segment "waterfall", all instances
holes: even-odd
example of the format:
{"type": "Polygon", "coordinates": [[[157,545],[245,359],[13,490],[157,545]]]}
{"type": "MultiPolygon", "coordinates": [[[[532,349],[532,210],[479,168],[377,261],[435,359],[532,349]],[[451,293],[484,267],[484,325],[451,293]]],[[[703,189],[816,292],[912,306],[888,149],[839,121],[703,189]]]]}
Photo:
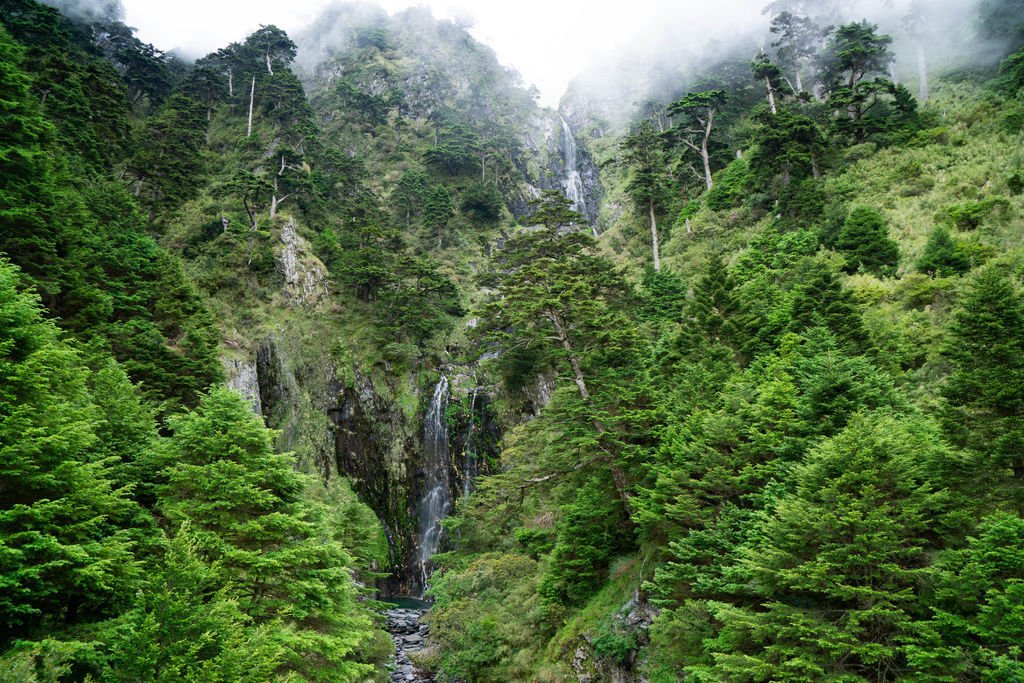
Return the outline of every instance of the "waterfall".
{"type": "MultiPolygon", "coordinates": [[[[582,179],[579,169],[578,162],[577,145],[569,125],[565,118],[559,115],[562,124],[563,140],[563,154],[565,162],[566,173],[563,183],[566,196],[572,203],[572,209],[584,216],[588,216],[582,179]]],[[[594,230],[595,238],[597,235],[596,230],[594,230]]]]}
{"type": "Polygon", "coordinates": [[[449,452],[447,426],[445,416],[449,393],[448,379],[442,376],[436,387],[424,421],[424,492],[419,504],[419,543],[417,559],[423,591],[427,586],[430,568],[430,559],[440,545],[442,530],[441,521],[451,512],[451,497],[449,491],[449,452]]]}
{"type": "Polygon", "coordinates": [[[463,476],[462,489],[462,497],[466,498],[473,489],[473,484],[478,474],[478,466],[476,456],[473,448],[473,440],[475,421],[475,409],[479,388],[474,381],[474,386],[470,401],[469,422],[464,450],[463,476]]]}

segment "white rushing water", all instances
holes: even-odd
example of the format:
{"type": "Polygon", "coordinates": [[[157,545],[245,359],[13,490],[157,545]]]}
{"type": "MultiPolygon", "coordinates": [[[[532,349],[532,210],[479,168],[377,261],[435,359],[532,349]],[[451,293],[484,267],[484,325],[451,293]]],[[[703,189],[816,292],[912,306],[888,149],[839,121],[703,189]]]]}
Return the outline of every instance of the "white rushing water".
{"type": "Polygon", "coordinates": [[[473,442],[475,423],[475,411],[479,387],[475,385],[474,380],[474,387],[471,395],[468,430],[464,448],[463,478],[462,485],[462,494],[463,498],[467,498],[473,489],[473,485],[478,473],[478,467],[476,455],[474,451],[475,446],[473,442]]]}
{"type": "Polygon", "coordinates": [[[581,175],[579,171],[577,145],[570,127],[565,118],[560,115],[563,135],[563,155],[565,160],[566,174],[563,180],[563,185],[566,197],[572,202],[572,209],[582,215],[587,217],[587,212],[584,189],[581,175]]]}
{"type": "Polygon", "coordinates": [[[435,554],[440,544],[443,530],[440,522],[451,512],[451,498],[448,479],[449,459],[448,435],[445,414],[449,393],[448,379],[442,376],[436,387],[424,421],[424,491],[419,504],[419,544],[417,558],[422,584],[422,590],[426,590],[429,577],[431,556],[435,554]]]}

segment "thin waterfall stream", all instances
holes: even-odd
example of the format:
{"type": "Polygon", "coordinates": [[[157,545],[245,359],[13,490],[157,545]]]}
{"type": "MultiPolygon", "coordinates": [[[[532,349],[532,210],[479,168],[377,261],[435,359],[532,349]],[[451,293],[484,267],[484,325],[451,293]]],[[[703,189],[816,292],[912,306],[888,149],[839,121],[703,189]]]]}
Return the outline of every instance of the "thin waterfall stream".
{"type": "Polygon", "coordinates": [[[424,420],[423,451],[424,486],[418,509],[419,523],[419,542],[416,559],[421,581],[421,593],[427,590],[431,567],[430,559],[440,545],[443,529],[440,522],[451,512],[452,502],[449,487],[449,446],[447,425],[445,414],[449,396],[449,382],[443,375],[436,386],[424,420]]]}
{"type": "MultiPolygon", "coordinates": [[[[587,212],[582,176],[579,169],[577,144],[570,127],[565,118],[559,115],[562,126],[563,154],[565,162],[566,174],[563,180],[563,185],[566,196],[572,203],[572,210],[586,216],[587,212]]],[[[597,236],[596,228],[592,228],[593,235],[597,236]]]]}
{"type": "Polygon", "coordinates": [[[469,411],[469,421],[464,449],[464,458],[462,478],[462,498],[467,498],[473,489],[475,480],[478,474],[478,464],[473,442],[475,422],[475,413],[479,387],[476,383],[476,377],[474,373],[474,387],[471,396],[469,411]]]}

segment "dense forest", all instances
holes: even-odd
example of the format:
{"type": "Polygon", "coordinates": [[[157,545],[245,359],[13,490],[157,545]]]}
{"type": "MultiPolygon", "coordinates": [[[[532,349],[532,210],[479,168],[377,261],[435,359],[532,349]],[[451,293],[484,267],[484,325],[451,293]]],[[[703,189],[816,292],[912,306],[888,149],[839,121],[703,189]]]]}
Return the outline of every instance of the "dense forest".
{"type": "Polygon", "coordinates": [[[1024,682],[1024,1],[772,1],[736,35],[684,50],[616,55],[620,68],[581,73],[554,111],[463,24],[417,8],[390,14],[369,4],[335,4],[293,37],[271,24],[196,60],[166,52],[137,38],[118,2],[0,0],[0,681],[857,681],[1024,682]],[[384,615],[398,595],[420,598],[425,628],[403,637],[384,615]],[[411,665],[393,661],[406,642],[411,665]]]}

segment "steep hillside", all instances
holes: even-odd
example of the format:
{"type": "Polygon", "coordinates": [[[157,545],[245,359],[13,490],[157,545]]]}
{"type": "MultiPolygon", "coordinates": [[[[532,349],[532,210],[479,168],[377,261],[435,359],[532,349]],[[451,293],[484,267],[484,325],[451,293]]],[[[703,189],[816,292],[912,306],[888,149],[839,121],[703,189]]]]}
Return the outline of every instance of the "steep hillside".
{"type": "Polygon", "coordinates": [[[576,79],[554,112],[463,25],[414,8],[390,14],[370,5],[334,5],[296,37],[270,25],[189,64],[137,39],[112,2],[68,15],[30,0],[0,0],[0,587],[0,680],[387,680],[413,671],[391,672],[381,597],[415,595],[434,602],[422,628],[393,617],[387,625],[419,646],[412,661],[439,681],[1011,681],[1022,677],[1024,515],[1024,22],[1020,0],[935,3],[770,3],[758,17],[736,17],[734,40],[626,53],[576,79]]]}

